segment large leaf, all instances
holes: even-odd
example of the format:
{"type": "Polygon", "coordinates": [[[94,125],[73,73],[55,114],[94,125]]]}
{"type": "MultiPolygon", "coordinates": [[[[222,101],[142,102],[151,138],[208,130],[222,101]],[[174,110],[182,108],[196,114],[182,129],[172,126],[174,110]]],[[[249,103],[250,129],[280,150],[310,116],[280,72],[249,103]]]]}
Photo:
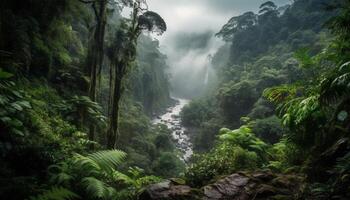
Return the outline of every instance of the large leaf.
{"type": "Polygon", "coordinates": [[[118,150],[106,150],[104,151],[99,151],[88,155],[87,158],[91,159],[92,160],[99,165],[100,168],[104,170],[109,172],[120,165],[125,158],[127,154],[122,151],[118,150]]]}
{"type": "Polygon", "coordinates": [[[85,188],[86,192],[93,197],[100,199],[107,199],[117,193],[116,192],[115,189],[112,188],[103,182],[93,177],[87,177],[82,179],[82,183],[85,188]]]}
{"type": "Polygon", "coordinates": [[[7,79],[13,77],[13,74],[3,71],[0,67],[0,79],[7,79]]]}

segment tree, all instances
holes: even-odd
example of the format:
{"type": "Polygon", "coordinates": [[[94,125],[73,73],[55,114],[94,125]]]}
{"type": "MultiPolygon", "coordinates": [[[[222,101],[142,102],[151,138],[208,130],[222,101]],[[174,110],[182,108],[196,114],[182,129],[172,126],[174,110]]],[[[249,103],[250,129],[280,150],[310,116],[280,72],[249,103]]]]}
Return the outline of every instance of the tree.
{"type": "MultiPolygon", "coordinates": [[[[97,95],[97,80],[100,75],[100,71],[102,67],[103,60],[104,54],[104,42],[105,30],[107,22],[107,5],[109,2],[109,0],[78,0],[86,4],[90,4],[94,12],[96,24],[92,32],[92,37],[89,42],[87,61],[87,71],[90,77],[90,81],[88,94],[91,100],[95,102],[97,95]]],[[[95,126],[90,124],[89,139],[94,141],[95,126]]]]}
{"type": "Polygon", "coordinates": [[[109,109],[108,116],[109,118],[107,134],[107,148],[114,148],[118,139],[118,132],[119,104],[123,90],[122,82],[130,67],[131,62],[135,60],[136,53],[137,39],[144,30],[161,34],[167,29],[166,24],[162,18],[156,13],[148,10],[145,0],[135,0],[132,4],[133,10],[132,8],[131,19],[123,20],[120,28],[116,33],[114,43],[109,47],[108,56],[111,60],[110,73],[111,71],[110,80],[110,88],[109,109]]]}
{"type": "Polygon", "coordinates": [[[259,14],[264,14],[271,13],[277,10],[277,7],[274,2],[270,1],[268,1],[266,2],[261,5],[260,6],[259,14]]]}
{"type": "Polygon", "coordinates": [[[216,35],[217,36],[222,37],[223,39],[228,41],[232,39],[236,33],[246,30],[253,26],[257,24],[257,15],[252,12],[247,12],[239,16],[232,17],[223,27],[216,35]]]}

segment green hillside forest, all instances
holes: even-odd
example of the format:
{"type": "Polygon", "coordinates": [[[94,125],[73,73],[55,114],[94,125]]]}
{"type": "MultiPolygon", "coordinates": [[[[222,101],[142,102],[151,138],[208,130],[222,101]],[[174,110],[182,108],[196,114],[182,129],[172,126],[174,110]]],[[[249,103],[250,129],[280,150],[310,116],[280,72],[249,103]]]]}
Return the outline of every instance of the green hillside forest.
{"type": "Polygon", "coordinates": [[[279,0],[271,1],[249,0],[103,0],[0,0],[0,199],[7,200],[344,200],[350,199],[350,0],[279,0]]]}

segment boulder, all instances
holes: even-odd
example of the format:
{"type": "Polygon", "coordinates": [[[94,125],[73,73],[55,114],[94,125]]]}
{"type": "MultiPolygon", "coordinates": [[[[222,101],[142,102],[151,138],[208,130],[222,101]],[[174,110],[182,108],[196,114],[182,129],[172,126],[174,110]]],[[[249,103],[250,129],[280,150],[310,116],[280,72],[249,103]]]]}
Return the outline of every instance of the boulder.
{"type": "Polygon", "coordinates": [[[287,174],[275,174],[269,171],[260,171],[256,172],[236,173],[220,179],[213,183],[198,189],[185,185],[185,182],[179,179],[173,179],[147,187],[140,197],[140,200],[198,200],[196,199],[205,200],[249,200],[254,199],[258,200],[277,199],[294,199],[293,196],[300,192],[304,181],[303,177],[293,174],[285,175],[287,174]],[[182,181],[174,181],[176,180],[180,180],[182,181]]]}
{"type": "Polygon", "coordinates": [[[167,180],[167,181],[151,185],[145,189],[145,191],[140,195],[139,199],[142,200],[177,200],[188,199],[188,200],[192,199],[192,188],[186,185],[181,185],[177,182],[171,180],[167,180]]]}

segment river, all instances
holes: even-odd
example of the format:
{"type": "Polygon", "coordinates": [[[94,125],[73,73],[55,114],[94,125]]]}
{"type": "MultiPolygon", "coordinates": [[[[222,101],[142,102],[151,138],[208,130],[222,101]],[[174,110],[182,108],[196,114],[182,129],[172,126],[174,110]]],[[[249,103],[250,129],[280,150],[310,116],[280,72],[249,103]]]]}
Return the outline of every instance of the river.
{"type": "Polygon", "coordinates": [[[185,162],[191,157],[193,153],[193,149],[192,144],[188,135],[186,135],[186,128],[183,127],[181,123],[181,119],[179,115],[183,107],[188,104],[191,100],[176,98],[172,98],[177,101],[176,105],[172,107],[168,108],[166,113],[153,119],[152,122],[154,124],[163,124],[167,126],[171,131],[173,140],[176,142],[176,146],[180,151],[183,154],[179,157],[185,162]]]}

